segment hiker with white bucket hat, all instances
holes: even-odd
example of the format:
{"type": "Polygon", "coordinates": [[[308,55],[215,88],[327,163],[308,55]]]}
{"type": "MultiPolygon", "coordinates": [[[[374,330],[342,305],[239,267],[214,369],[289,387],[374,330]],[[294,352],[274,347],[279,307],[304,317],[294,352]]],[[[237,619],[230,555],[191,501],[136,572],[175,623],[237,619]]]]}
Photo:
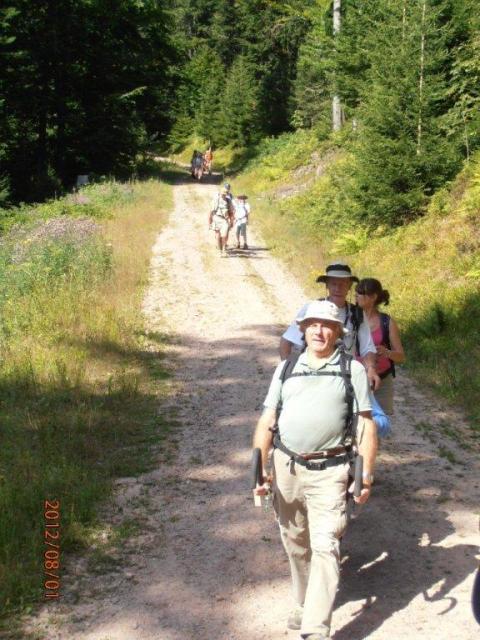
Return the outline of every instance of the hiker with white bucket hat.
{"type": "Polygon", "coordinates": [[[372,419],[369,384],[365,368],[345,351],[341,338],[348,337],[349,332],[342,318],[341,310],[333,301],[315,300],[304,307],[296,322],[307,348],[301,353],[297,351],[277,366],[264,403],[264,411],[257,424],[252,446],[261,450],[262,471],[261,480],[254,491],[260,496],[268,490],[271,479],[266,470],[269,452],[273,445],[273,502],[279,523],[281,538],[289,560],[295,605],[287,623],[288,628],[300,630],[302,639],[321,640],[329,637],[333,604],[339,580],[340,557],[339,542],[347,526],[346,497],[350,466],[357,450],[363,459],[363,472],[360,477],[360,491],[355,501],[363,505],[370,496],[377,445],[376,427],[372,419]],[[357,433],[357,417],[362,417],[357,433]]]}

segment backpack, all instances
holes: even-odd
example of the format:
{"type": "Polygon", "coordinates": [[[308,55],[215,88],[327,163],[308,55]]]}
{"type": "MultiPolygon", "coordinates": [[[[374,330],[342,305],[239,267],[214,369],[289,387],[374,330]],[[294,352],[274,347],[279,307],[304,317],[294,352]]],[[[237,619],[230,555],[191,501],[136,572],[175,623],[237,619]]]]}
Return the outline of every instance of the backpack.
{"type": "MultiPolygon", "coordinates": [[[[389,332],[390,324],[390,317],[387,313],[380,312],[380,322],[382,333],[382,345],[386,346],[391,351],[391,344],[389,332]]],[[[382,373],[380,376],[383,380],[390,372],[394,378],[396,374],[394,361],[390,360],[391,365],[389,369],[382,373]]]]}
{"type": "Polygon", "coordinates": [[[225,205],[221,207],[222,203],[222,199],[220,194],[217,194],[216,199],[215,206],[213,210],[214,215],[218,215],[222,217],[227,218],[231,213],[231,206],[229,200],[225,201],[225,205]]]}

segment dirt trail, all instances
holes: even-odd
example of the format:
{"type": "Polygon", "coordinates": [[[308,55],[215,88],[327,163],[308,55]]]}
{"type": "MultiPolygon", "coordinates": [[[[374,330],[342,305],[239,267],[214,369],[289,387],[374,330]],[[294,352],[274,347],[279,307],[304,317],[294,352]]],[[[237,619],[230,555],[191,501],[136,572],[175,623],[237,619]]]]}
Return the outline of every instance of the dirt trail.
{"type": "MultiPolygon", "coordinates": [[[[305,299],[303,291],[249,228],[251,250],[219,257],[205,215],[216,186],[186,182],[175,187],[175,210],[153,249],[151,283],[144,304],[150,330],[169,333],[178,392],[165,412],[175,408],[182,427],[177,431],[178,448],[176,456],[160,455],[158,469],[141,477],[118,480],[115,502],[104,516],[111,523],[134,518],[142,529],[112,556],[112,568],[91,574],[84,562],[74,560],[64,580],[64,602],[43,609],[31,624],[43,638],[69,640],[264,640],[299,637],[284,627],[290,604],[288,568],[273,517],[253,508],[248,489],[251,434],[277,358],[278,335],[305,299]]],[[[479,635],[470,611],[470,596],[478,542],[479,464],[473,453],[463,452],[444,432],[461,429],[462,417],[444,408],[401,375],[397,379],[397,412],[392,439],[382,444],[373,499],[351,525],[345,541],[341,585],[334,613],[332,635],[336,640],[388,640],[407,637],[425,640],[472,640],[479,635]]]]}

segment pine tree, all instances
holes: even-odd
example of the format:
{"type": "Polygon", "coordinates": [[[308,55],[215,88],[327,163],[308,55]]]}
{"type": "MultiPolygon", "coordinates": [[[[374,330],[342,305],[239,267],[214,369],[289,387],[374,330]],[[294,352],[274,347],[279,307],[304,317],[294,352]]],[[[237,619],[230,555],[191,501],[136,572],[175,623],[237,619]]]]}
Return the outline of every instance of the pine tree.
{"type": "Polygon", "coordinates": [[[201,97],[195,120],[196,124],[196,129],[201,137],[210,142],[212,145],[217,146],[220,135],[223,103],[226,91],[226,86],[225,69],[219,55],[214,51],[209,48],[206,52],[206,66],[200,89],[200,95],[201,97]]]}
{"type": "Polygon", "coordinates": [[[359,124],[354,152],[355,164],[351,190],[355,216],[368,224],[400,224],[421,212],[428,196],[458,168],[458,154],[445,138],[442,121],[441,101],[447,93],[445,77],[448,55],[444,34],[439,18],[442,4],[421,0],[398,2],[394,0],[383,0],[383,21],[378,24],[369,54],[370,67],[367,73],[367,80],[360,94],[359,124]]]}
{"type": "Polygon", "coordinates": [[[258,97],[259,89],[256,83],[252,66],[244,56],[238,56],[230,69],[225,86],[224,96],[222,100],[221,125],[219,132],[219,143],[224,145],[228,144],[243,147],[258,139],[260,133],[258,103],[258,97]]]}
{"type": "Polygon", "coordinates": [[[469,0],[462,6],[463,10],[457,18],[460,25],[461,36],[455,42],[454,57],[449,85],[448,95],[452,101],[446,120],[449,135],[458,141],[462,149],[464,157],[468,160],[473,150],[480,146],[480,19],[475,11],[476,5],[469,0]]]}
{"type": "Polygon", "coordinates": [[[328,12],[317,12],[310,14],[310,22],[311,26],[304,43],[300,47],[297,65],[297,71],[294,86],[294,109],[292,121],[295,126],[301,128],[309,128],[314,126],[321,129],[325,137],[331,131],[331,101],[334,93],[333,78],[332,74],[334,62],[332,53],[334,48],[331,26],[331,17],[328,12]]]}
{"type": "Polygon", "coordinates": [[[76,173],[119,173],[127,176],[132,170],[137,152],[149,137],[164,135],[170,124],[171,116],[168,101],[172,91],[174,52],[170,37],[170,20],[165,8],[166,0],[66,0],[29,2],[25,0],[9,0],[9,12],[2,14],[3,36],[0,40],[1,53],[0,84],[3,103],[0,107],[0,132],[7,131],[0,161],[0,173],[8,174],[13,198],[28,200],[43,198],[73,183],[76,173]]]}

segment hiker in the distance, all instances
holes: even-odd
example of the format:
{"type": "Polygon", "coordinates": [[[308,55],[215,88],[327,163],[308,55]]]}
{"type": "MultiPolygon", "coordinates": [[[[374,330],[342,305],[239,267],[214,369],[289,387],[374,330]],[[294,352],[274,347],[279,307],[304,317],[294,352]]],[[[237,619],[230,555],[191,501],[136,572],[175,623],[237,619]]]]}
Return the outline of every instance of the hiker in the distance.
{"type": "MultiPolygon", "coordinates": [[[[363,317],[363,314],[357,305],[348,303],[346,299],[351,287],[354,282],[359,283],[358,277],[352,274],[351,268],[347,265],[342,263],[334,263],[328,265],[324,274],[317,277],[317,282],[325,283],[328,293],[327,299],[335,304],[339,309],[340,318],[348,332],[344,338],[344,342],[347,352],[353,355],[359,355],[364,363],[371,388],[376,391],[382,382],[376,371],[376,349],[371,336],[369,325],[363,317]]],[[[304,346],[304,338],[298,327],[297,323],[294,321],[283,334],[280,341],[280,356],[282,360],[287,358],[293,349],[302,350],[304,346]]],[[[297,317],[302,317],[307,305],[304,305],[297,313],[297,317]]]]}
{"type": "Polygon", "coordinates": [[[201,180],[201,179],[203,175],[203,166],[204,162],[203,155],[201,152],[196,152],[196,155],[193,160],[193,174],[196,179],[201,180]]]}
{"type": "Polygon", "coordinates": [[[211,147],[209,147],[205,152],[203,157],[204,159],[204,171],[208,172],[210,176],[212,172],[213,154],[211,147]]]}
{"type": "Polygon", "coordinates": [[[224,186],[221,191],[217,193],[212,202],[211,208],[208,219],[209,228],[215,230],[216,244],[223,258],[227,255],[227,242],[229,230],[233,223],[233,207],[226,188],[224,186]]]}
{"type": "Polygon", "coordinates": [[[231,204],[232,202],[233,204],[233,199],[234,197],[232,192],[230,183],[226,182],[225,182],[223,186],[224,190],[225,189],[227,197],[231,204]]]}
{"type": "Polygon", "coordinates": [[[194,177],[195,177],[195,168],[196,160],[198,153],[199,152],[195,149],[193,152],[190,163],[190,168],[191,176],[194,177]]]}
{"type": "Polygon", "coordinates": [[[233,199],[234,212],[235,230],[237,243],[235,248],[239,249],[241,248],[245,250],[248,249],[247,238],[247,227],[249,220],[250,208],[250,204],[247,202],[248,198],[246,195],[240,195],[233,199]],[[240,238],[242,238],[242,248],[240,245],[240,238]]]}
{"type": "Polygon", "coordinates": [[[393,415],[393,379],[395,375],[395,364],[405,363],[405,353],[403,348],[397,323],[391,316],[379,310],[380,304],[389,305],[390,293],[383,289],[381,282],[374,278],[364,278],[358,282],[355,289],[357,304],[362,308],[365,318],[368,323],[377,353],[377,372],[383,382],[375,392],[375,397],[386,414],[393,415]]]}
{"type": "Polygon", "coordinates": [[[298,355],[297,362],[284,361],[276,368],[264,404],[264,411],[257,424],[252,447],[261,449],[263,469],[263,483],[254,490],[257,495],[264,495],[268,490],[267,460],[270,448],[273,444],[273,502],[279,523],[281,538],[289,560],[295,605],[287,622],[288,629],[301,629],[301,637],[310,640],[323,640],[329,637],[333,605],[339,581],[340,565],[339,542],[347,526],[346,501],[351,443],[356,441],[363,460],[363,482],[360,495],[353,499],[358,503],[364,504],[370,496],[377,446],[376,427],[372,419],[369,385],[364,367],[338,347],[337,341],[346,333],[340,308],[332,302],[315,300],[309,303],[297,321],[306,343],[306,350],[298,355]],[[355,414],[363,418],[355,437],[355,414]]]}

